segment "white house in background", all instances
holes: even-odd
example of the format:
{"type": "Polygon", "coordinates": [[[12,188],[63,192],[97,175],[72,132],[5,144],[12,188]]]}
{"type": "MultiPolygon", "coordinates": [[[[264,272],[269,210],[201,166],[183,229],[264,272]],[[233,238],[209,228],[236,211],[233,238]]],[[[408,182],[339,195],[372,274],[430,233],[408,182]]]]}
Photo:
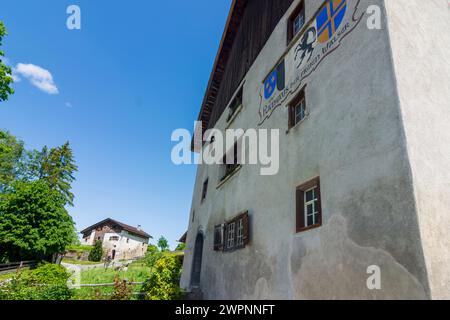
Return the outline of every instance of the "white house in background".
{"type": "Polygon", "coordinates": [[[87,245],[94,245],[96,241],[100,240],[105,251],[105,258],[109,256],[114,260],[129,259],[137,258],[145,255],[147,251],[149,241],[152,237],[141,229],[141,226],[134,227],[112,219],[108,218],[89,227],[81,231],[82,236],[83,234],[82,244],[87,245]]]}

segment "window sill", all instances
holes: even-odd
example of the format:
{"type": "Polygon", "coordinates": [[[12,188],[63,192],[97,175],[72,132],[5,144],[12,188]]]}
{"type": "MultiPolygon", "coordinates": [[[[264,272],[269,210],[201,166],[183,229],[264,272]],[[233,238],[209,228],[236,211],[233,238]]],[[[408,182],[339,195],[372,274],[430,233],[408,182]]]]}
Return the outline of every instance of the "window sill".
{"type": "Polygon", "coordinates": [[[243,249],[247,246],[243,244],[244,245],[239,245],[234,247],[230,249],[225,249],[221,252],[226,253],[231,253],[242,250],[243,249]]]}
{"type": "Polygon", "coordinates": [[[316,224],[308,227],[302,228],[297,230],[296,233],[298,235],[307,231],[310,231],[321,227],[322,226],[321,222],[320,224],[316,224]]]}
{"type": "Polygon", "coordinates": [[[216,189],[219,189],[234,176],[235,176],[236,173],[239,172],[242,167],[242,165],[240,165],[237,167],[230,173],[221,180],[217,186],[216,189]]]}
{"type": "Polygon", "coordinates": [[[292,127],[287,129],[286,132],[286,134],[288,134],[292,131],[297,129],[300,126],[309,118],[310,114],[308,113],[300,122],[296,124],[292,127]]]}

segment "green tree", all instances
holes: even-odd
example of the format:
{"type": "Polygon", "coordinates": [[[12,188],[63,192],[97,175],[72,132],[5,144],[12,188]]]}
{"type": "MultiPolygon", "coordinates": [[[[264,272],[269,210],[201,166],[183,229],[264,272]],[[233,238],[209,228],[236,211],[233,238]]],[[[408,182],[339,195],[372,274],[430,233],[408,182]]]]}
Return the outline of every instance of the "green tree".
{"type": "Polygon", "coordinates": [[[162,236],[158,239],[157,245],[162,252],[170,250],[169,249],[169,247],[168,240],[162,236]]]}
{"type": "MultiPolygon", "coordinates": [[[[5,65],[3,61],[4,53],[1,49],[0,51],[0,101],[4,101],[8,99],[8,96],[14,93],[14,91],[10,86],[13,81],[11,68],[5,65]]],[[[7,35],[7,31],[2,21],[0,21],[0,47],[2,44],[3,37],[7,35]]]]}
{"type": "Polygon", "coordinates": [[[11,184],[12,188],[0,196],[0,252],[4,253],[2,258],[10,261],[31,260],[51,260],[53,255],[64,251],[67,245],[71,244],[76,236],[73,220],[64,207],[66,199],[57,191],[51,189],[47,183],[39,180],[30,182],[16,181],[11,184]]]}
{"type": "Polygon", "coordinates": [[[26,151],[23,142],[12,135],[8,132],[0,130],[0,192],[6,189],[13,180],[34,181],[40,180],[46,182],[50,188],[59,192],[65,200],[65,205],[73,205],[74,196],[71,190],[71,185],[75,179],[74,174],[78,169],[75,163],[73,152],[68,141],[62,146],[49,149],[46,145],[41,151],[35,150],[26,151]]]}
{"type": "Polygon", "coordinates": [[[73,205],[74,194],[71,191],[71,184],[75,179],[74,174],[78,169],[75,163],[72,150],[70,147],[69,142],[67,142],[60,147],[53,148],[49,150],[45,146],[41,152],[36,152],[30,156],[30,168],[35,171],[37,178],[46,182],[50,187],[52,189],[56,190],[61,193],[68,205],[73,205]]]}
{"type": "Polygon", "coordinates": [[[102,260],[103,254],[102,242],[99,240],[97,241],[96,241],[93,248],[90,252],[88,257],[89,261],[96,262],[98,262],[102,260]]]}
{"type": "Polygon", "coordinates": [[[177,251],[181,251],[185,250],[186,244],[184,243],[179,243],[175,250],[177,251]]]}
{"type": "Polygon", "coordinates": [[[12,135],[9,132],[0,130],[0,192],[4,191],[10,183],[18,177],[20,169],[20,162],[24,154],[24,146],[23,142],[12,135]]]}

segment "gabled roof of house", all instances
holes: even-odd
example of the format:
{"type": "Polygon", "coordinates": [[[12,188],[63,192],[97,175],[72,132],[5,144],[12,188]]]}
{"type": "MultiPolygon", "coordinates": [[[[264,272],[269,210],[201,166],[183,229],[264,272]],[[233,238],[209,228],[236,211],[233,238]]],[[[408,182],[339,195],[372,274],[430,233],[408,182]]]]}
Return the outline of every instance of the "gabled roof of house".
{"type": "Polygon", "coordinates": [[[143,237],[146,238],[152,239],[153,237],[147,233],[142,230],[124,223],[118,221],[110,218],[101,221],[95,224],[90,226],[81,231],[83,234],[88,232],[95,228],[99,227],[108,223],[111,223],[117,225],[123,229],[129,232],[143,237]]]}
{"type": "Polygon", "coordinates": [[[178,241],[180,243],[186,243],[187,241],[187,230],[178,241]]]}

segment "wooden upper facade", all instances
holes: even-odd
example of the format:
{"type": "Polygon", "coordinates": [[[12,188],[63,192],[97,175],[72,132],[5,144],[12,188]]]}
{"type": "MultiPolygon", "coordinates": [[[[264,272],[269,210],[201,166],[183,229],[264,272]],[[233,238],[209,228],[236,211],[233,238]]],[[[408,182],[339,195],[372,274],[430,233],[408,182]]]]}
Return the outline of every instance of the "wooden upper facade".
{"type": "Polygon", "coordinates": [[[203,130],[213,128],[222,114],[250,68],[280,20],[293,2],[293,0],[234,0],[232,4],[230,12],[215,61],[201,109],[199,119],[203,124],[203,130]]]}

